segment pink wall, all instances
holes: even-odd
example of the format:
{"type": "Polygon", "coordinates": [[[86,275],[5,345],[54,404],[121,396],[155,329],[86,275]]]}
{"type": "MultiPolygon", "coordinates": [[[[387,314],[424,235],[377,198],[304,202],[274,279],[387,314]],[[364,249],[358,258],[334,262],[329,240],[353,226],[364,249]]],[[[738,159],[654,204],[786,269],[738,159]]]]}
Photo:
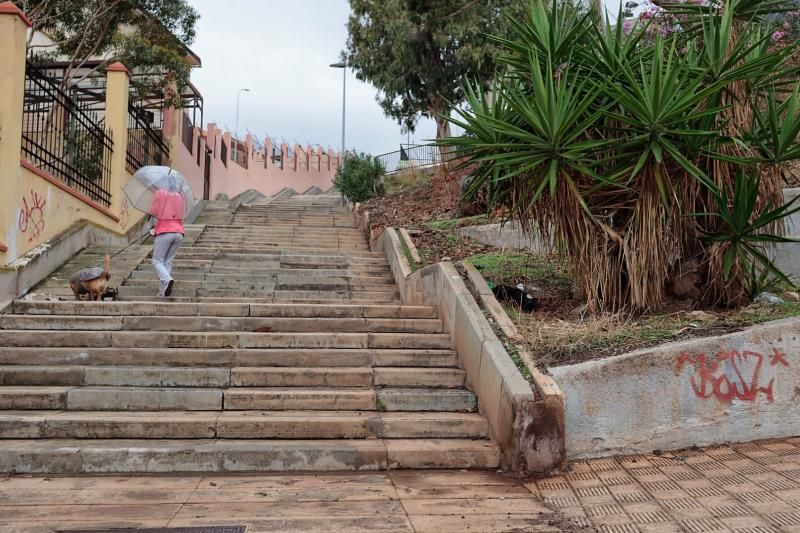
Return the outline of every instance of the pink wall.
{"type": "Polygon", "coordinates": [[[175,113],[166,113],[171,118],[165,121],[165,137],[171,139],[171,152],[172,166],[185,175],[192,186],[197,198],[202,198],[204,189],[205,155],[207,149],[211,151],[210,166],[210,191],[209,198],[213,200],[220,192],[232,197],[250,189],[256,190],[269,197],[287,187],[301,193],[314,185],[326,191],[332,186],[335,173],[340,163],[340,155],[332,151],[324,152],[321,148],[303,147],[297,145],[293,146],[294,157],[289,157],[289,148],[285,143],[280,146],[282,165],[280,161],[272,162],[272,140],[264,139],[265,153],[255,149],[252,137],[248,134],[242,142],[247,156],[247,168],[234,161],[230,134],[219,129],[211,122],[205,131],[193,127],[191,153],[183,142],[176,118],[180,118],[179,110],[175,113]],[[227,164],[222,161],[222,142],[227,146],[227,164]],[[200,155],[198,164],[198,138],[200,155]]]}

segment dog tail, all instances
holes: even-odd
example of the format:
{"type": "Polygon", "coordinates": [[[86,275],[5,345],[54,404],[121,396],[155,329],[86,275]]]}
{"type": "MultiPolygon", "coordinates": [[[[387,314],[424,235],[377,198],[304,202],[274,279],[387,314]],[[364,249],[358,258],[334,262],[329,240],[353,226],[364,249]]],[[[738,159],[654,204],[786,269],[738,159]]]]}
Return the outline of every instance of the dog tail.
{"type": "Polygon", "coordinates": [[[104,271],[103,273],[106,279],[110,279],[110,262],[111,258],[108,254],[104,256],[104,271]]]}

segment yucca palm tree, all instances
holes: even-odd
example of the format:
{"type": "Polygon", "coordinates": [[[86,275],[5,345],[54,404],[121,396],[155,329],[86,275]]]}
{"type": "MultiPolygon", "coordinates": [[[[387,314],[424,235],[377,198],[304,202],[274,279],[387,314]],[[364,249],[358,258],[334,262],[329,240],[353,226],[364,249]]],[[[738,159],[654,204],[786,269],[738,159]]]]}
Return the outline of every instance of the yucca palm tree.
{"type": "Polygon", "coordinates": [[[781,240],[781,220],[797,208],[782,205],[782,177],[786,163],[800,158],[800,116],[795,68],[788,61],[799,46],[773,47],[767,14],[792,8],[791,1],[732,0],[709,6],[661,2],[672,18],[669,29],[656,19],[640,23],[627,32],[621,24],[597,24],[595,17],[562,0],[532,0],[528,19],[515,22],[516,40],[498,40],[504,51],[501,70],[488,102],[476,84],[467,84],[467,103],[453,120],[466,135],[445,141],[475,170],[468,195],[488,186],[490,207],[521,221],[525,227],[553,235],[581,280],[590,307],[595,310],[646,310],[662,303],[670,278],[689,268],[701,275],[706,303],[737,306],[752,297],[751,277],[768,275],[788,282],[768,259],[767,245],[781,240]]]}

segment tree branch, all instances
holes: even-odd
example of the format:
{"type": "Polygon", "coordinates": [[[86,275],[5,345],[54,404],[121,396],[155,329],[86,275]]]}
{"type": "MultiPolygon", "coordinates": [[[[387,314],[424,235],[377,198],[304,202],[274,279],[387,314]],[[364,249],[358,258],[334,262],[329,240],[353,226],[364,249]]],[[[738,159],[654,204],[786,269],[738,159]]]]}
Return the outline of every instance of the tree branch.
{"type": "Polygon", "coordinates": [[[480,0],[472,0],[463,6],[452,13],[444,17],[446,19],[454,18],[463,12],[471,8],[480,3],[480,0]]]}

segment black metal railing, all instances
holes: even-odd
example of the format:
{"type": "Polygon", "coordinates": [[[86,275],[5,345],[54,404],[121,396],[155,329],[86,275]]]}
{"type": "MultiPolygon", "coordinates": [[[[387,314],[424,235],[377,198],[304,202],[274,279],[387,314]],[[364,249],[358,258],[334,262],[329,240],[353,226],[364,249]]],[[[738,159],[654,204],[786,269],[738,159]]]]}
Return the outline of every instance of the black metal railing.
{"type": "Polygon", "coordinates": [[[387,173],[395,172],[409,168],[430,167],[440,165],[444,162],[454,159],[452,155],[446,153],[443,159],[441,149],[437,146],[432,144],[422,145],[412,145],[400,144],[400,150],[375,156],[383,165],[387,173]]]}
{"type": "Polygon", "coordinates": [[[162,137],[162,130],[155,128],[156,115],[154,111],[148,109],[139,102],[129,101],[126,164],[127,171],[132,174],[142,167],[152,165],[164,166],[169,159],[169,149],[162,137]]]}
{"type": "Polygon", "coordinates": [[[23,125],[21,156],[35,166],[102,205],[109,206],[111,202],[110,182],[111,176],[110,166],[113,149],[113,142],[110,132],[105,129],[103,107],[98,101],[79,93],[77,89],[71,91],[61,86],[61,79],[49,77],[45,69],[28,62],[26,69],[24,92],[23,125]]]}

